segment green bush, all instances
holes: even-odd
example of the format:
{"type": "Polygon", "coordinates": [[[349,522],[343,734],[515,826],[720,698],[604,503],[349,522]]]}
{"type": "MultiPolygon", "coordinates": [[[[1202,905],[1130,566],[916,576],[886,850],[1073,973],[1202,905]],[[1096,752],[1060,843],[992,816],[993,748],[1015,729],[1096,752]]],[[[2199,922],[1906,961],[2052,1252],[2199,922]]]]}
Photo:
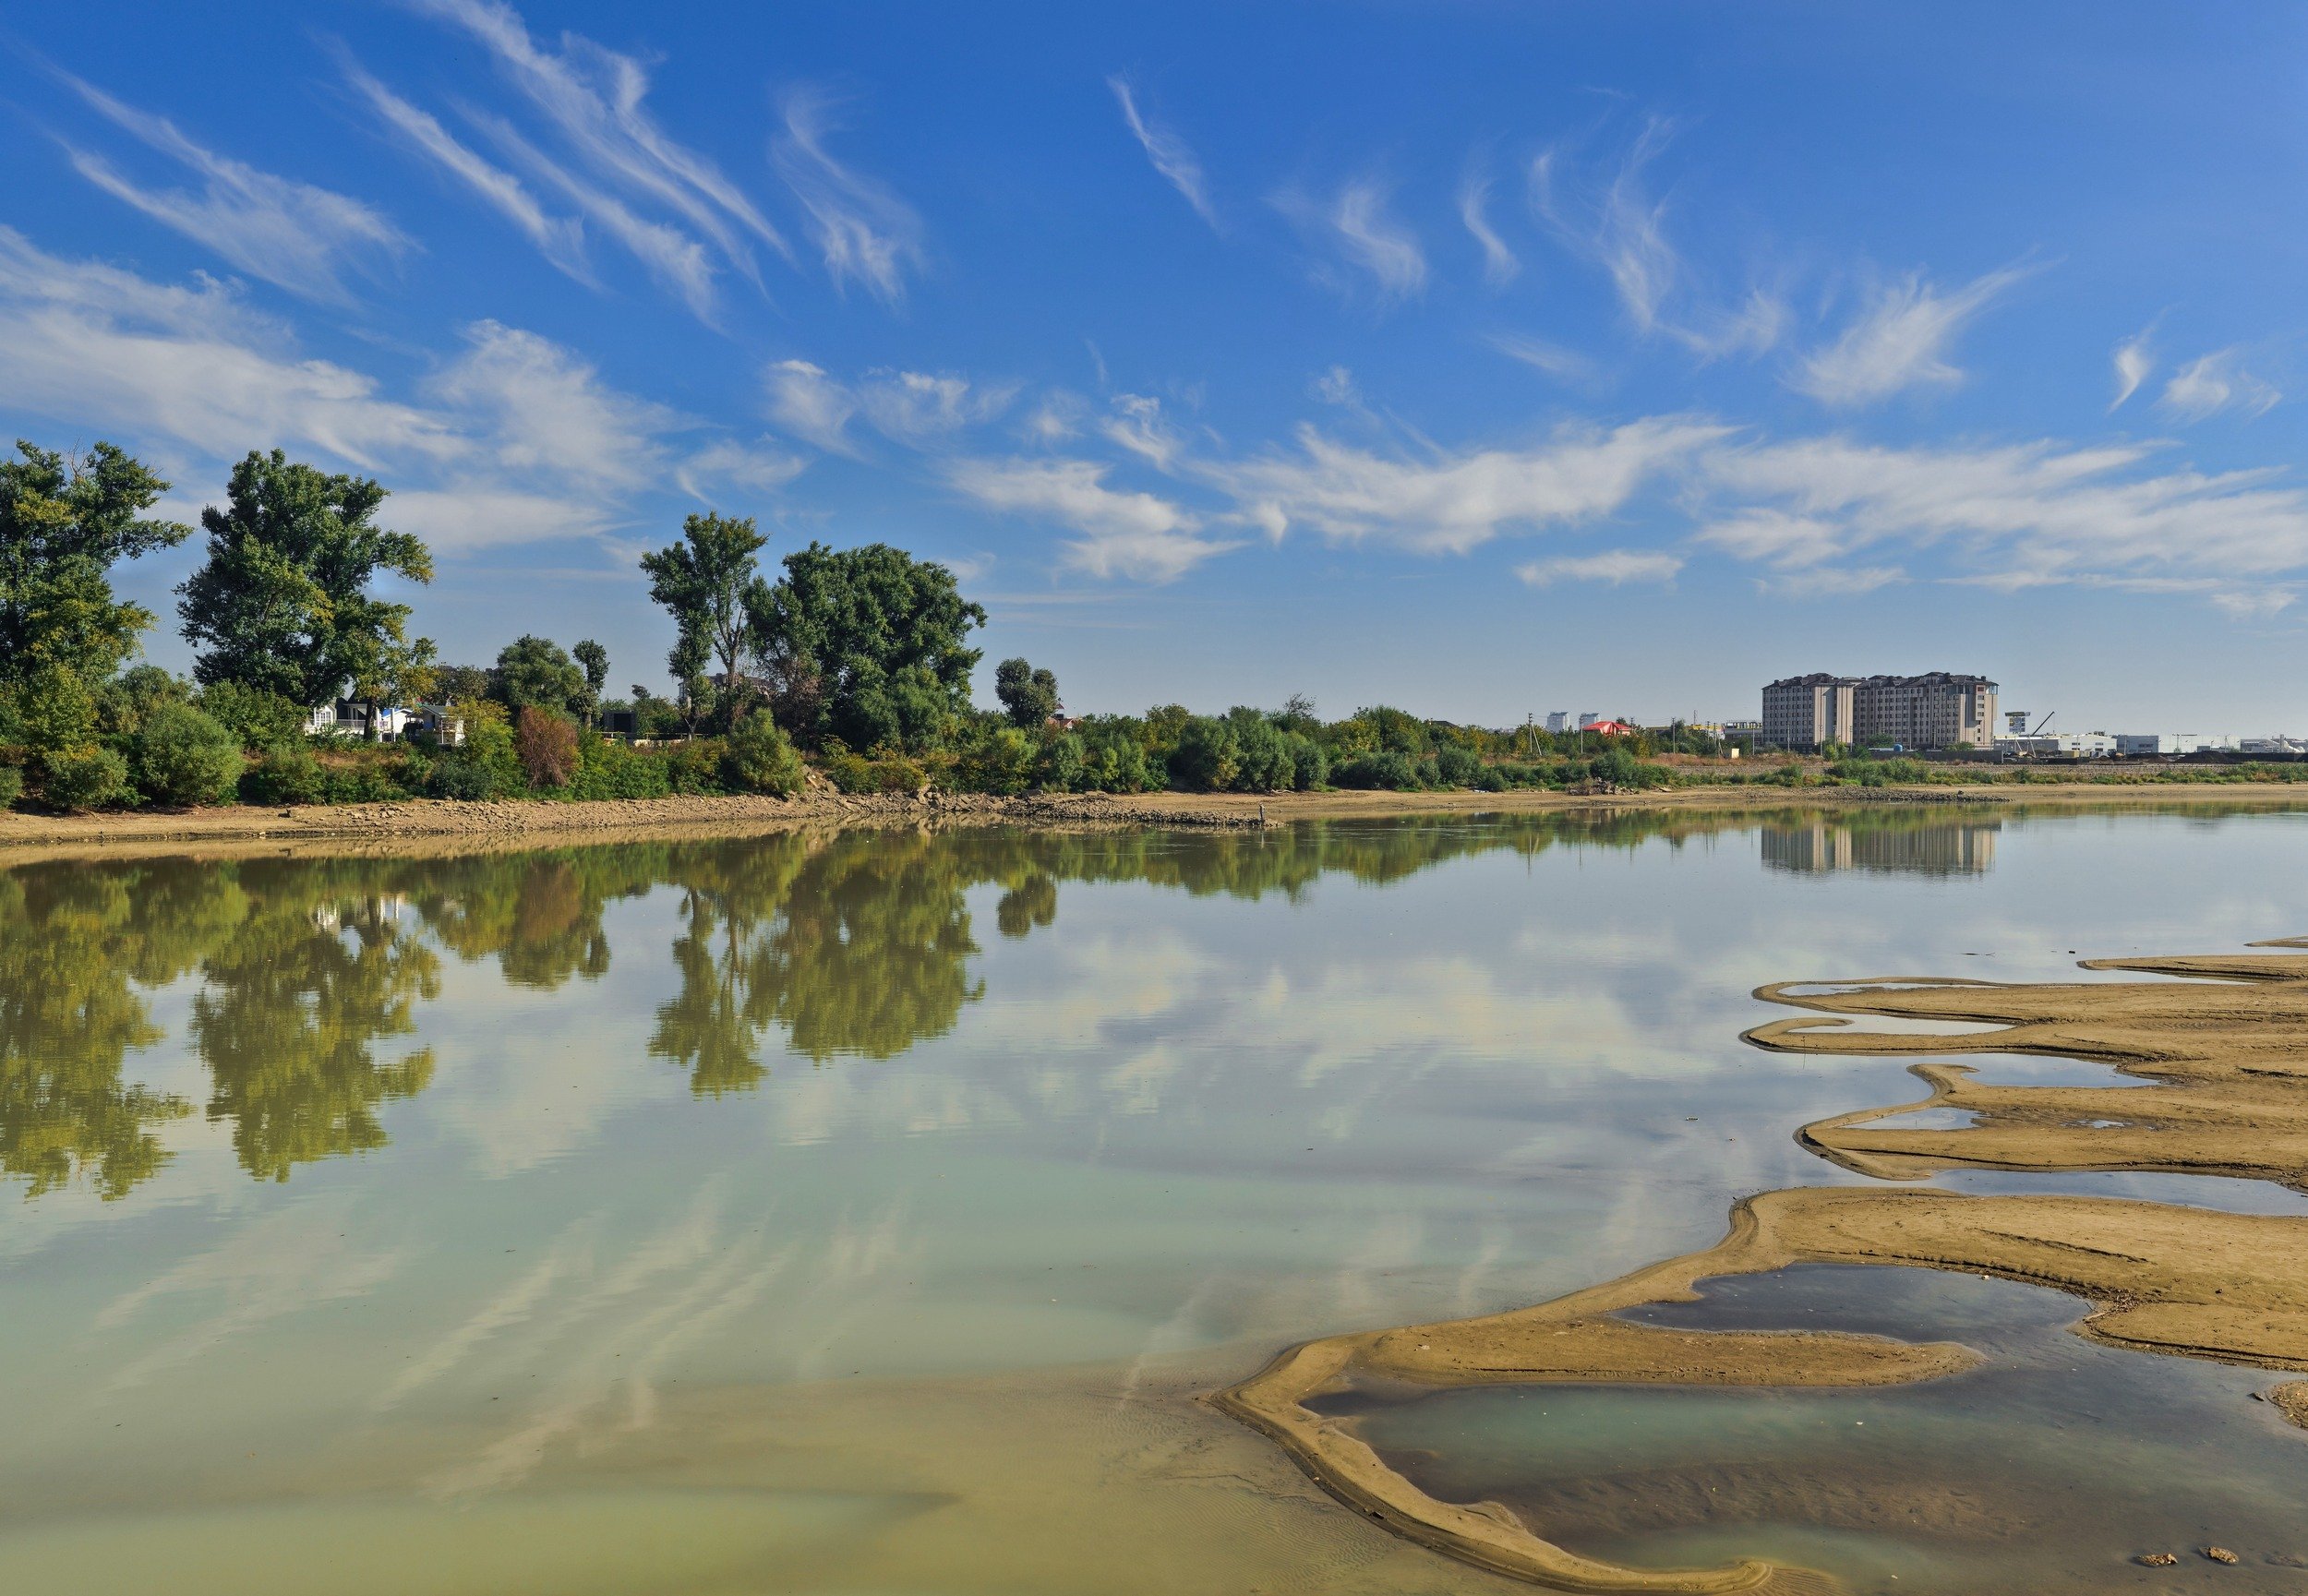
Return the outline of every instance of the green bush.
{"type": "Polygon", "coordinates": [[[1239,770],[1237,744],[1233,728],[1225,721],[1207,716],[1191,716],[1181,729],[1168,763],[1171,785],[1188,791],[1220,791],[1234,787],[1239,770]]]}
{"type": "Polygon", "coordinates": [[[24,786],[24,775],[21,768],[13,764],[0,763],[0,811],[13,807],[20,797],[24,786]]]}
{"type": "Polygon", "coordinates": [[[493,798],[499,789],[499,774],[490,762],[464,750],[451,750],[433,762],[429,774],[428,789],[433,797],[468,801],[481,801],[493,798]]]}
{"type": "Polygon", "coordinates": [[[42,798],[50,807],[68,811],[78,811],[118,802],[131,795],[126,761],[115,750],[88,743],[79,747],[49,750],[42,757],[42,798]]]}
{"type": "Polygon", "coordinates": [[[801,756],[788,737],[769,714],[758,710],[741,720],[726,739],[724,779],[734,791],[790,796],[801,790],[806,778],[801,756]]]}
{"type": "Polygon", "coordinates": [[[676,747],[666,762],[667,784],[671,792],[686,796],[715,796],[727,792],[722,776],[726,762],[726,748],[721,738],[696,738],[676,747]]]}
{"type": "Polygon", "coordinates": [[[245,766],[239,738],[203,712],[180,700],[161,699],[147,711],[134,740],[134,772],[138,787],[152,800],[175,807],[223,803],[234,791],[245,766]]]}
{"type": "Polygon", "coordinates": [[[1348,761],[1332,773],[1331,780],[1339,786],[1364,790],[1407,790],[1418,786],[1417,770],[1407,753],[1396,749],[1384,749],[1357,755],[1348,761]]]}
{"type": "Polygon", "coordinates": [[[285,743],[267,750],[240,779],[240,792],[245,800],[258,805],[311,804],[324,800],[328,785],[325,772],[310,749],[300,743],[285,743]]]}
{"type": "MultiPolygon", "coordinates": [[[[1036,743],[1019,727],[1005,725],[993,726],[973,739],[957,762],[955,774],[956,784],[965,789],[1006,796],[1026,790],[1032,778],[1037,752],[1036,743]]],[[[834,774],[829,762],[828,775],[834,774]]]]}
{"type": "Polygon", "coordinates": [[[571,785],[571,797],[582,799],[635,799],[665,797],[671,791],[667,760],[638,751],[623,741],[594,736],[581,739],[579,770],[571,785]]]}
{"type": "Polygon", "coordinates": [[[41,752],[82,750],[93,743],[97,728],[96,704],[87,683],[76,673],[52,665],[25,680],[14,695],[16,732],[30,749],[41,752]]]}
{"type": "Polygon", "coordinates": [[[1037,785],[1052,791],[1075,791],[1083,789],[1088,771],[1088,750],[1083,739],[1076,733],[1065,732],[1048,738],[1040,750],[1037,770],[1037,785]]]}
{"type": "Polygon", "coordinates": [[[306,733],[309,712],[291,699],[230,680],[208,685],[198,695],[198,707],[221,725],[236,734],[246,747],[267,749],[299,740],[306,733]]]}
{"type": "Polygon", "coordinates": [[[1309,791],[1325,786],[1329,776],[1329,759],[1321,745],[1301,732],[1285,733],[1284,742],[1292,764],[1291,786],[1295,791],[1309,791]]]}
{"type": "Polygon", "coordinates": [[[1482,774],[1482,762],[1474,753],[1461,746],[1446,745],[1437,750],[1436,762],[1441,784],[1453,786],[1465,787],[1474,786],[1482,774]]]}
{"type": "Polygon", "coordinates": [[[1136,738],[1126,735],[1112,735],[1094,739],[1086,738],[1086,756],[1081,784],[1084,790],[1126,793],[1143,792],[1153,783],[1146,749],[1136,738]]]}

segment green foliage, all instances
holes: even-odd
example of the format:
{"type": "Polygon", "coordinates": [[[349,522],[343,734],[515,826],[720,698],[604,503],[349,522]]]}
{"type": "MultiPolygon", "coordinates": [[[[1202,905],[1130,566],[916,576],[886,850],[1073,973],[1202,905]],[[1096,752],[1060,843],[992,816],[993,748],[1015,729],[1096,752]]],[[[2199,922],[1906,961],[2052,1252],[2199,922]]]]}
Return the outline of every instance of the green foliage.
{"type": "Polygon", "coordinates": [[[521,707],[515,733],[515,754],[529,789],[539,790],[564,787],[575,774],[579,762],[575,726],[563,715],[534,703],[521,707]]]}
{"type": "Polygon", "coordinates": [[[677,746],[666,759],[668,786],[672,792],[687,796],[710,796],[725,793],[724,774],[727,764],[727,750],[722,738],[696,738],[677,746]]]}
{"type": "Polygon", "coordinates": [[[1295,790],[1309,792],[1328,784],[1329,774],[1328,757],[1324,748],[1310,736],[1294,730],[1285,732],[1284,741],[1292,762],[1291,786],[1295,790]]]}
{"type": "Polygon", "coordinates": [[[1462,746],[1453,744],[1440,747],[1436,752],[1436,762],[1441,785],[1459,787],[1470,787],[1477,785],[1484,765],[1478,757],[1462,746]]]}
{"type": "Polygon", "coordinates": [[[1150,762],[1144,738],[1145,724],[1126,716],[1105,716],[1084,722],[1080,734],[1085,747],[1084,771],[1079,783],[1083,790],[1127,793],[1142,792],[1156,785],[1155,766],[1150,762]]]}
{"type": "Polygon", "coordinates": [[[289,699],[236,682],[218,682],[202,689],[197,698],[199,706],[209,716],[235,734],[247,748],[276,749],[301,740],[307,723],[308,709],[289,699]]]}
{"type": "Polygon", "coordinates": [[[95,686],[93,696],[99,735],[117,744],[136,737],[149,715],[162,704],[188,705],[193,699],[191,685],[159,667],[144,664],[95,686]]]}
{"type": "Polygon", "coordinates": [[[450,750],[431,763],[427,789],[432,797],[468,801],[483,801],[495,796],[499,788],[499,774],[491,762],[469,750],[450,750]]]}
{"type": "Polygon", "coordinates": [[[712,513],[685,517],[682,541],[642,557],[641,567],[649,577],[651,599],[667,611],[677,627],[677,642],[668,655],[668,668],[692,712],[725,726],[742,714],[751,695],[742,668],[750,655],[760,653],[762,618],[770,606],[769,587],[758,572],[756,556],[767,541],[751,518],[727,518],[712,513]],[[707,678],[715,665],[720,668],[718,686],[707,678]]]}
{"type": "Polygon", "coordinates": [[[609,658],[604,646],[595,640],[581,640],[570,652],[583,673],[585,688],[582,710],[589,724],[600,706],[601,697],[608,677],[609,658]]]}
{"type": "Polygon", "coordinates": [[[587,735],[579,741],[579,768],[568,796],[577,799],[636,799],[666,797],[671,792],[667,758],[640,751],[619,739],[587,735]]]}
{"type": "Polygon", "coordinates": [[[809,747],[837,739],[855,749],[896,745],[918,752],[967,720],[969,675],[982,655],[965,645],[968,632],[986,620],[983,608],[962,598],[950,570],[882,544],[840,551],[815,543],[784,559],[784,578],[764,595],[754,614],[757,645],[775,693],[777,716],[809,747]]]}
{"type": "Polygon", "coordinates": [[[42,796],[48,807],[66,811],[80,811],[116,803],[131,796],[126,761],[117,751],[96,744],[46,750],[42,757],[42,796]]]}
{"type": "Polygon", "coordinates": [[[18,440],[17,460],[0,462],[0,688],[15,684],[54,667],[92,683],[109,677],[138,647],[138,635],[155,623],[150,611],[115,598],[107,575],[115,562],[181,543],[191,528],[142,515],[170,486],[120,450],[101,441],[84,457],[68,458],[18,440]]]}
{"type": "Polygon", "coordinates": [[[21,796],[25,786],[23,770],[18,765],[0,762],[0,811],[13,807],[21,796]]]}
{"type": "Polygon", "coordinates": [[[94,741],[97,728],[96,701],[88,680],[79,673],[61,664],[48,664],[17,686],[11,696],[15,734],[29,748],[40,753],[81,748],[94,741]]]}
{"type": "Polygon", "coordinates": [[[576,717],[587,714],[592,701],[583,669],[568,653],[547,639],[525,634],[500,651],[491,678],[491,696],[516,714],[532,706],[555,714],[576,717]]]}
{"type": "Polygon", "coordinates": [[[458,702],[451,713],[463,719],[466,737],[461,752],[464,758],[477,762],[489,772],[491,792],[511,793],[525,787],[528,777],[519,759],[513,729],[502,706],[487,699],[458,702]]]}
{"type": "Polygon", "coordinates": [[[153,801],[174,806],[209,805],[227,801],[235,790],[245,766],[239,737],[188,702],[164,699],[144,716],[134,740],[134,774],[138,788],[153,801]]]}
{"type": "Polygon", "coordinates": [[[1240,706],[1229,711],[1225,723],[1233,739],[1235,771],[1230,786],[1237,790],[1268,792],[1291,790],[1294,786],[1297,762],[1284,735],[1260,711],[1240,706]]]}
{"type": "Polygon", "coordinates": [[[291,462],[280,450],[248,454],[233,471],[226,507],[202,511],[208,541],[206,562],[178,589],[184,637],[201,650],[195,674],[203,685],[233,680],[310,706],[329,702],[349,688],[363,696],[397,697],[400,678],[430,662],[431,643],[404,636],[410,608],[372,597],[369,585],[382,573],[425,583],[433,576],[430,555],[419,538],[378,527],[373,519],[388,494],[377,482],[291,462]]]}
{"type": "Polygon", "coordinates": [[[725,780],[733,791],[789,796],[801,790],[806,778],[801,756],[787,735],[769,714],[757,713],[744,717],[726,738],[725,780]]]}
{"type": "Polygon", "coordinates": [[[1239,768],[1234,731],[1227,721],[1207,716],[1192,716],[1184,724],[1167,764],[1172,786],[1189,791],[1224,791],[1234,786],[1239,768]]]}
{"type": "Polygon", "coordinates": [[[1002,661],[996,671],[994,693],[1014,724],[1030,730],[1040,726],[1060,712],[1059,688],[1053,673],[1047,669],[1035,669],[1021,656],[1002,661]]]}
{"type": "Polygon", "coordinates": [[[328,792],[327,777],[320,763],[308,747],[297,742],[280,742],[269,747],[240,778],[240,794],[246,801],[260,805],[311,804],[323,801],[328,792]]]}
{"type": "Polygon", "coordinates": [[[1359,753],[1337,767],[1331,774],[1332,783],[1342,787],[1369,790],[1411,790],[1420,785],[1416,768],[1410,755],[1395,748],[1359,753]]]}
{"type": "Polygon", "coordinates": [[[956,768],[955,780],[961,788],[1008,796],[1024,791],[1033,781],[1038,747],[1021,727],[997,724],[984,727],[964,747],[956,768]]]}
{"type": "Polygon", "coordinates": [[[490,697],[493,686],[492,671],[485,667],[468,665],[436,665],[431,671],[432,697],[442,702],[454,703],[490,697]]]}
{"type": "Polygon", "coordinates": [[[1044,740],[1037,760],[1036,785],[1052,791],[1075,791],[1083,789],[1088,770],[1088,751],[1083,738],[1068,731],[1044,740]]]}

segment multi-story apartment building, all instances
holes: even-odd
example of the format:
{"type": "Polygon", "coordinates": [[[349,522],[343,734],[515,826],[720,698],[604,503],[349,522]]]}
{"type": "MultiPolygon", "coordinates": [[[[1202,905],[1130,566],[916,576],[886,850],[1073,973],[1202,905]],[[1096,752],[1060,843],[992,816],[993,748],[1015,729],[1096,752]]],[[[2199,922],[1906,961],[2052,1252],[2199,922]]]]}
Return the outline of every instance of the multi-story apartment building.
{"type": "Polygon", "coordinates": [[[1792,749],[1814,749],[1827,742],[1849,743],[1854,738],[1855,681],[1823,673],[1786,678],[1767,684],[1762,690],[1761,741],[1766,745],[1792,749]]]}
{"type": "Polygon", "coordinates": [[[1762,690],[1764,742],[1785,748],[1816,748],[1829,741],[1922,750],[1947,749],[1961,743],[1982,749],[1993,746],[1998,684],[1980,677],[1942,671],[1907,677],[1838,678],[1821,673],[1773,682],[1762,690]]]}

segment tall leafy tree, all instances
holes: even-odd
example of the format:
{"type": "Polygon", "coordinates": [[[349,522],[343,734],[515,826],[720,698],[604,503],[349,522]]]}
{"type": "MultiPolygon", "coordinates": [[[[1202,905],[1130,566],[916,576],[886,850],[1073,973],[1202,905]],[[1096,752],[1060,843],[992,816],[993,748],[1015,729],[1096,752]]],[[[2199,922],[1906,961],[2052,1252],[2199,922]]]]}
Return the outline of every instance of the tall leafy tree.
{"type": "Polygon", "coordinates": [[[523,707],[539,707],[558,714],[579,715],[585,712],[587,678],[570,654],[547,639],[524,634],[499,653],[493,676],[494,695],[516,713],[523,707]]]}
{"type": "Polygon", "coordinates": [[[751,696],[742,667],[755,649],[757,616],[768,606],[769,587],[758,572],[756,556],[767,541],[751,518],[733,518],[709,513],[689,515],[684,522],[682,541],[642,557],[641,567],[651,579],[651,599],[667,610],[677,624],[677,642],[668,655],[669,671],[695,713],[706,714],[727,725],[742,715],[751,696]],[[718,665],[718,681],[708,679],[709,670],[718,665]]]}
{"type": "Polygon", "coordinates": [[[915,745],[932,737],[967,702],[970,674],[983,654],[965,645],[968,631],[985,623],[984,608],[962,597],[950,570],[882,544],[840,551],[815,543],[784,559],[785,579],[765,594],[754,616],[757,644],[778,696],[781,717],[806,742],[835,738],[859,750],[894,743],[915,745]]]}
{"type": "Polygon", "coordinates": [[[190,535],[190,527],[144,515],[170,486],[114,445],[99,442],[86,456],[69,457],[18,440],[18,459],[0,462],[0,688],[12,687],[44,671],[61,669],[90,684],[108,677],[138,650],[138,636],[155,623],[150,611],[114,597],[107,575],[114,562],[180,543],[190,535]]]}
{"type": "Polygon", "coordinates": [[[588,639],[578,642],[570,652],[583,672],[585,690],[583,708],[585,721],[590,726],[598,712],[608,675],[609,659],[606,650],[597,641],[588,639]]]}
{"type": "Polygon", "coordinates": [[[1047,668],[1036,669],[1022,656],[1003,661],[996,668],[995,693],[1014,724],[1028,728],[1040,727],[1061,710],[1055,674],[1047,668]]]}
{"type": "Polygon", "coordinates": [[[374,520],[388,492],[372,479],[323,473],[273,452],[251,452],[233,470],[226,508],[203,510],[207,561],[178,589],[184,636],[200,650],[195,675],[204,683],[234,681],[316,706],[351,689],[374,702],[405,687],[431,659],[431,642],[405,636],[411,607],[378,598],[368,590],[381,573],[427,583],[433,574],[429,551],[418,537],[380,528],[374,520]]]}

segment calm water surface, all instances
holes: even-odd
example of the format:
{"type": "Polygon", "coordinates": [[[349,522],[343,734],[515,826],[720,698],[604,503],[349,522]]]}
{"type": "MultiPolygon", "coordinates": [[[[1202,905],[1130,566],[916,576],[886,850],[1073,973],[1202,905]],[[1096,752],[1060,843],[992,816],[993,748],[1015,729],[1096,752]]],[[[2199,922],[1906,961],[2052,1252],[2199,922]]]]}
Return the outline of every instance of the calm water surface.
{"type": "MultiPolygon", "coordinates": [[[[1785,1183],[1858,1182],[1792,1143],[1803,1121],[1921,1094],[1894,1062],[1770,1055],[1740,1045],[1760,982],[1911,974],[2059,978],[2084,954],[2213,950],[2298,932],[2308,816],[2132,814],[1833,822],[1786,817],[1353,822],[1249,836],[863,833],[428,857],[28,863],[0,877],[0,1589],[68,1592],[1448,1591],[1515,1590],[1369,1530],[1191,1397],[1305,1336],[1513,1306],[1713,1242],[1737,1194],[1785,1183]]],[[[2121,1579],[2134,1501],[2109,1437],[2185,1428],[2209,1528],[2225,1492],[2244,1569],[2168,1572],[2161,1589],[2308,1589],[2275,1503],[2308,1495],[2308,1437],[2266,1424],[2249,1374],[2093,1350],[2058,1332],[2074,1304],[2012,1287],[1972,1298],[1884,1287],[1910,1334],[1952,1313],[2010,1342],[2010,1369],[1920,1392],[1810,1396],[1819,1440],[1772,1397],[1595,1392],[1470,1393],[1373,1412],[1373,1439],[1437,1457],[1436,1482],[1522,1501],[1542,1530],[1641,1561],[1781,1550],[1872,1590],[1957,1589],[2011,1519],[1896,1523],[1820,1505],[1799,1482],[1857,1468],[1861,1430],[1869,1481],[1949,1503],[2024,1475],[2058,1501],[2023,1506],[2035,1566],[2121,1579]],[[1628,1479],[1694,1482],[1729,1458],[1765,1459],[1780,1482],[1714,1520],[1637,1508],[1628,1479]]],[[[1798,1313],[1829,1301],[1771,1298],[1742,1311],[1798,1313]]]]}

